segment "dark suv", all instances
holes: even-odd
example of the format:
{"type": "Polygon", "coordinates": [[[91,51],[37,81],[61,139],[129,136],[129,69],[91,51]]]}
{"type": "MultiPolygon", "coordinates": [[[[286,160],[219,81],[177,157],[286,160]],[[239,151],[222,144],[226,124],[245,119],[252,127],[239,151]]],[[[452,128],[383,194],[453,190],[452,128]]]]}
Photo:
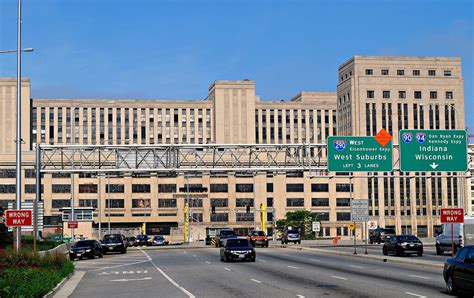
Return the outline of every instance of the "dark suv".
{"type": "Polygon", "coordinates": [[[391,228],[378,228],[369,233],[369,243],[371,244],[376,243],[380,244],[393,237],[396,235],[395,230],[391,228]]]}
{"type": "Polygon", "coordinates": [[[126,253],[127,249],[127,242],[124,236],[120,234],[108,234],[103,237],[102,244],[103,253],[106,254],[110,252],[119,252],[123,254],[126,253]]]}
{"type": "Polygon", "coordinates": [[[283,244],[287,244],[288,242],[292,242],[296,244],[301,244],[301,237],[299,232],[295,230],[286,230],[283,235],[281,239],[281,243],[283,244]]]}
{"type": "Polygon", "coordinates": [[[237,238],[237,236],[234,230],[232,229],[221,229],[217,237],[217,245],[220,247],[224,246],[225,242],[225,240],[233,238],[237,238]]]}

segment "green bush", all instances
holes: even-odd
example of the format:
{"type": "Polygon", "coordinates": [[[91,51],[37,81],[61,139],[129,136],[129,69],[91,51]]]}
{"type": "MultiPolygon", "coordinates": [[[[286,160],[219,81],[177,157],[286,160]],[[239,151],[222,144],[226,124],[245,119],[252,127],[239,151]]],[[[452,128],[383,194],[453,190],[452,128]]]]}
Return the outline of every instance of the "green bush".
{"type": "Polygon", "coordinates": [[[65,255],[59,254],[52,254],[44,256],[40,256],[27,250],[23,250],[20,254],[16,254],[13,250],[8,250],[6,254],[0,257],[0,297],[42,297],[50,291],[65,277],[74,271],[74,265],[65,255]]]}

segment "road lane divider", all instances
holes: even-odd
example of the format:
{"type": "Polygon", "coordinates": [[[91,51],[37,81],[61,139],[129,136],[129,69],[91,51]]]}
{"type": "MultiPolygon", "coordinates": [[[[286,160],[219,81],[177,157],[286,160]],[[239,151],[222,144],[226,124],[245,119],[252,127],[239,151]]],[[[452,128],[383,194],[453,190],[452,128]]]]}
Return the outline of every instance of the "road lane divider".
{"type": "Polygon", "coordinates": [[[254,279],[250,279],[250,280],[260,284],[263,283],[261,281],[254,279]]]}
{"type": "Polygon", "coordinates": [[[431,278],[423,276],[417,275],[408,275],[411,277],[423,279],[429,279],[431,278]]]}
{"type": "Polygon", "coordinates": [[[421,295],[414,293],[409,292],[405,292],[405,294],[421,298],[426,298],[426,296],[421,295]]]}
{"type": "Polygon", "coordinates": [[[364,267],[356,265],[350,265],[350,267],[362,269],[364,269],[364,267]]]}
{"type": "Polygon", "coordinates": [[[231,271],[231,269],[226,267],[224,267],[225,270],[230,271],[231,271]]]}
{"type": "Polygon", "coordinates": [[[207,261],[206,262],[207,264],[211,264],[211,262],[207,261]]]}
{"type": "Polygon", "coordinates": [[[151,277],[144,277],[146,278],[132,279],[123,279],[111,280],[109,281],[118,282],[133,281],[139,281],[150,280],[153,278],[151,277]]]}
{"type": "Polygon", "coordinates": [[[288,265],[287,266],[288,268],[297,269],[299,268],[294,266],[288,265]]]}
{"type": "Polygon", "coordinates": [[[316,259],[312,259],[312,258],[309,260],[316,262],[321,262],[321,260],[316,259]]]}
{"type": "Polygon", "coordinates": [[[333,275],[333,276],[330,277],[338,279],[343,280],[347,280],[347,278],[333,275]]]}
{"type": "Polygon", "coordinates": [[[195,298],[195,296],[183,287],[181,286],[169,276],[160,268],[155,264],[151,258],[144,250],[140,249],[141,252],[149,258],[151,263],[158,272],[164,277],[172,284],[177,288],[180,290],[190,298],[195,298]]]}

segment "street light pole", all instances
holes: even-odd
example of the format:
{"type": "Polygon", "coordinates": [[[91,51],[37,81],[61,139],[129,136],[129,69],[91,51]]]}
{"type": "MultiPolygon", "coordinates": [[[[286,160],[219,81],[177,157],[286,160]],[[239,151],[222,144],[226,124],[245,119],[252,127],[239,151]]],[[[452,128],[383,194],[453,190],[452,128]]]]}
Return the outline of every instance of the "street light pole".
{"type": "MultiPolygon", "coordinates": [[[[21,174],[21,145],[22,141],[21,134],[21,0],[18,0],[18,9],[17,32],[17,116],[16,139],[16,208],[21,211],[21,193],[22,189],[21,174]]],[[[16,237],[15,246],[17,253],[20,251],[21,245],[21,228],[17,226],[16,231],[16,237]]]]}

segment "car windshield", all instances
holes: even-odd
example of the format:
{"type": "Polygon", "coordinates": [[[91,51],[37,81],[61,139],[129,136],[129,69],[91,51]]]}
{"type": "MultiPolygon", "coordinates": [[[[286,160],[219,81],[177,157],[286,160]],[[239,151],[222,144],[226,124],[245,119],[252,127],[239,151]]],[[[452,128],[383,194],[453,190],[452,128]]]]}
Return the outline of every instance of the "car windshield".
{"type": "Polygon", "coordinates": [[[412,235],[401,235],[403,236],[399,236],[398,238],[401,242],[412,241],[419,241],[419,240],[416,236],[412,235]]]}
{"type": "Polygon", "coordinates": [[[227,240],[226,245],[228,247],[245,247],[249,246],[248,240],[246,239],[234,239],[230,240],[227,240]]]}
{"type": "Polygon", "coordinates": [[[257,234],[255,235],[260,236],[265,236],[265,233],[263,231],[259,231],[255,233],[257,234]]]}
{"type": "Polygon", "coordinates": [[[120,235],[105,235],[104,238],[104,240],[119,240],[121,239],[120,235]]]}
{"type": "Polygon", "coordinates": [[[163,236],[154,236],[154,239],[157,240],[162,240],[163,238],[163,236]]]}
{"type": "Polygon", "coordinates": [[[76,247],[81,247],[92,246],[94,244],[94,240],[82,240],[84,241],[79,241],[73,246],[76,247]]]}
{"type": "Polygon", "coordinates": [[[299,232],[298,231],[290,230],[286,233],[291,234],[299,234],[299,232]]]}
{"type": "Polygon", "coordinates": [[[144,240],[148,239],[148,236],[146,235],[139,235],[138,238],[140,240],[144,240]]]}
{"type": "Polygon", "coordinates": [[[231,236],[235,235],[235,232],[233,231],[221,231],[221,235],[224,236],[231,236]]]}

